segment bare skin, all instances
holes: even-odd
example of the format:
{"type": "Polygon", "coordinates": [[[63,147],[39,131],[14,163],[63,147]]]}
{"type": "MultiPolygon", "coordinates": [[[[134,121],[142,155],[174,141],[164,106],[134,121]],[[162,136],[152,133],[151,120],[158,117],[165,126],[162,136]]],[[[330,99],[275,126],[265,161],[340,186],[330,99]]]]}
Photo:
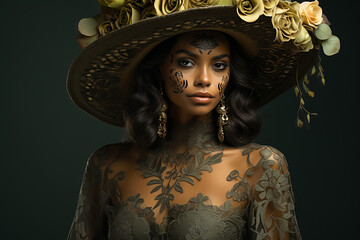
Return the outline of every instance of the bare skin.
{"type": "Polygon", "coordinates": [[[199,31],[197,32],[184,34],[178,40],[163,63],[161,71],[163,76],[165,91],[170,100],[169,107],[169,113],[170,119],[180,125],[184,124],[197,115],[200,120],[207,117],[219,102],[225,90],[229,80],[230,74],[230,55],[229,44],[226,38],[222,35],[218,33],[206,32],[199,31]],[[198,92],[209,94],[209,97],[203,96],[198,96],[198,92]]]}

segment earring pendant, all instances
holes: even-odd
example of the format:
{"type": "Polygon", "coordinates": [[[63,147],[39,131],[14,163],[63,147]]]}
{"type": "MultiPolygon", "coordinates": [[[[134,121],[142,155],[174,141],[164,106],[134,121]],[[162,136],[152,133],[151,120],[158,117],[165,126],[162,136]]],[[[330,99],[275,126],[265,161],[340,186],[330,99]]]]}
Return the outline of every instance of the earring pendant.
{"type": "MultiPolygon", "coordinates": [[[[161,109],[159,113],[159,119],[158,117],[159,122],[158,131],[157,133],[160,138],[165,138],[167,133],[166,122],[167,124],[167,116],[166,112],[167,108],[168,107],[166,102],[163,99],[162,103],[163,102],[161,109]]],[[[161,94],[163,95],[162,88],[161,90],[161,94]]]]}
{"type": "Polygon", "coordinates": [[[219,103],[217,107],[217,113],[219,114],[218,121],[219,130],[218,133],[218,138],[221,144],[224,140],[224,125],[227,125],[229,120],[227,115],[228,111],[228,109],[225,103],[225,95],[223,94],[219,103]]]}

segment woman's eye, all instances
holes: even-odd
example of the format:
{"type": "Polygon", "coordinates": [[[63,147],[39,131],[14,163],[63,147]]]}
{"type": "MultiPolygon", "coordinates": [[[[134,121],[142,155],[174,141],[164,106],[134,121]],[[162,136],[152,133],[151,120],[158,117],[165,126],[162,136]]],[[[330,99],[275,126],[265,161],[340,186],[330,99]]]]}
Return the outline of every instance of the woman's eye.
{"type": "Polygon", "coordinates": [[[194,65],[190,60],[184,59],[180,59],[178,62],[179,65],[183,67],[190,67],[194,65]]]}
{"type": "Polygon", "coordinates": [[[224,70],[229,66],[227,64],[223,63],[216,63],[212,66],[214,66],[215,70],[224,70]]]}

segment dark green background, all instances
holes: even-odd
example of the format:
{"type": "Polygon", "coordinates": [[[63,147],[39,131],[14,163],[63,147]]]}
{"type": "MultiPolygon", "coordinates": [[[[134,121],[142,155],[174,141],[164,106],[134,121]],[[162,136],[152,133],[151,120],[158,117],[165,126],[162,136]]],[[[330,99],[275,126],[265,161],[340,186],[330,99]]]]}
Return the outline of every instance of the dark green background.
{"type": "MultiPolygon", "coordinates": [[[[65,86],[67,70],[72,60],[80,50],[75,40],[77,35],[77,23],[81,18],[93,16],[98,13],[97,0],[56,1],[42,1],[2,1],[0,19],[1,25],[1,68],[0,157],[0,213],[1,217],[0,232],[0,239],[65,239],[73,217],[82,176],[87,158],[95,150],[105,144],[119,141],[122,134],[122,130],[98,121],[79,110],[69,99],[65,86]]],[[[294,125],[298,103],[291,89],[266,106],[261,111],[264,123],[262,132],[257,141],[261,143],[273,145],[284,153],[289,162],[296,199],[296,210],[300,228],[304,239],[353,239],[358,235],[359,197],[358,177],[359,171],[359,83],[358,70],[359,38],[357,21],[359,9],[358,1],[343,2],[332,0],[322,0],[320,4],[332,23],[333,32],[341,38],[342,46],[341,53],[335,56],[322,58],[326,76],[326,87],[322,87],[317,80],[311,85],[316,92],[315,100],[309,100],[309,109],[321,115],[312,119],[311,126],[299,129],[294,125]]]]}

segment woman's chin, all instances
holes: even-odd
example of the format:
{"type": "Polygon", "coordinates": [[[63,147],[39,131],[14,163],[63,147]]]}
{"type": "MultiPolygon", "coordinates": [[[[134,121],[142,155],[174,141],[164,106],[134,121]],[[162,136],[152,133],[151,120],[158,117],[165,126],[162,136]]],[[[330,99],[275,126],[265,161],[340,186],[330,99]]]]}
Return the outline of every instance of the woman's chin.
{"type": "Polygon", "coordinates": [[[191,109],[189,112],[189,114],[199,117],[203,117],[207,116],[211,113],[214,108],[204,107],[199,107],[195,109],[191,109]]]}

